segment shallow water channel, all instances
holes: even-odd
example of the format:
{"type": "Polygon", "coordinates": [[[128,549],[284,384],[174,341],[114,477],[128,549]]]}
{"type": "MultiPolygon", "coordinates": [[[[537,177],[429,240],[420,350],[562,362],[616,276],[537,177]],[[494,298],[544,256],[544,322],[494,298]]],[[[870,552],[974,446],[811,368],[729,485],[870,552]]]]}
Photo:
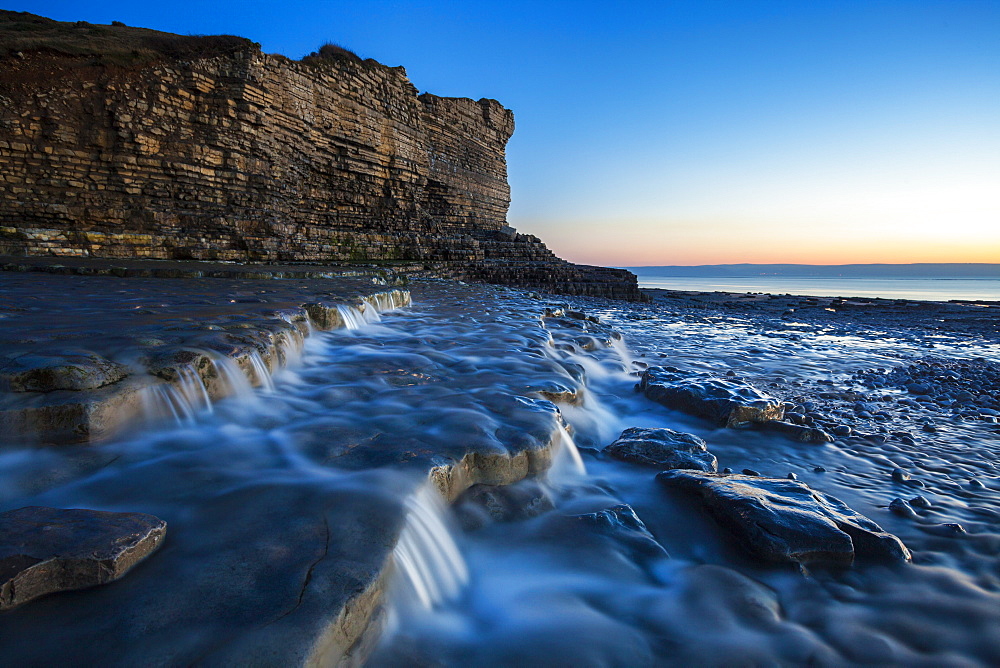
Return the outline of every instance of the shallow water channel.
{"type": "MultiPolygon", "coordinates": [[[[374,665],[596,666],[813,664],[1000,665],[1000,437],[995,424],[944,421],[941,429],[906,446],[896,441],[802,444],[771,433],[727,429],[656,405],[632,389],[644,365],[669,364],[689,371],[735,372],[784,399],[836,385],[851,388],[857,371],[898,366],[927,355],[1000,359],[994,348],[964,341],[927,342],[788,326],[778,331],[738,319],[683,319],[643,307],[581,302],[602,324],[570,317],[539,317],[552,303],[518,291],[427,281],[412,286],[413,305],[348,330],[314,334],[266,386],[177,414],[151,409],[159,417],[114,442],[85,447],[0,450],[0,509],[39,505],[150,512],[168,521],[166,545],[124,580],[98,589],[54,595],[0,617],[0,651],[10,664],[234,662],[254,655],[247,647],[280,647],[324,608],[314,590],[349,574],[361,584],[383,565],[378,555],[392,551],[396,568],[385,589],[385,604],[353,658],[374,665]],[[902,539],[914,554],[914,563],[892,567],[863,563],[839,571],[758,564],[698,505],[657,484],[653,470],[608,458],[600,452],[627,427],[665,427],[700,435],[723,467],[797,478],[842,500],[902,539]],[[513,521],[493,521],[463,497],[450,510],[425,482],[428,468],[456,461],[466,454],[535,451],[557,434],[550,473],[521,483],[536,509],[513,521]],[[932,504],[919,518],[899,518],[885,508],[893,498],[920,493],[932,504]],[[599,514],[627,503],[646,529],[606,530],[599,514]],[[901,489],[890,476],[896,466],[910,470],[922,487],[901,489]],[[964,534],[944,534],[944,523],[961,523],[964,534]]],[[[900,430],[920,417],[913,411],[891,417],[900,430]]]]}

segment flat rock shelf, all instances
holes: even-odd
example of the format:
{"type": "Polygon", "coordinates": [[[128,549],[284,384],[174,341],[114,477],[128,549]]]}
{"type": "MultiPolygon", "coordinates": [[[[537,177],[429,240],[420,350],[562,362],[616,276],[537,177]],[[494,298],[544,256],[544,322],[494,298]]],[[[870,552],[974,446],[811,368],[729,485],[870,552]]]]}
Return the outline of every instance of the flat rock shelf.
{"type": "Polygon", "coordinates": [[[114,655],[120,663],[327,664],[364,657],[367,637],[377,637],[386,590],[400,563],[435,602],[434,576],[407,565],[439,561],[422,528],[437,521],[431,497],[451,501],[475,484],[506,485],[546,471],[575,471],[579,460],[552,396],[558,387],[575,397],[585,382],[552,343],[575,350],[574,340],[614,355],[609,328],[545,313],[546,302],[513,291],[430,280],[419,283],[428,307],[410,307],[410,291],[375,285],[370,277],[311,280],[154,279],[8,272],[3,283],[3,328],[8,402],[23,401],[19,395],[98,395],[122,383],[148,383],[171,392],[150,392],[118,429],[81,443],[79,431],[60,441],[56,430],[20,431],[22,445],[3,448],[4,468],[0,510],[31,505],[143,513],[165,519],[172,531],[155,555],[113,586],[43,596],[0,618],[0,651],[10,662],[97,662],[114,655]],[[20,639],[51,633],[66,641],[43,647],[20,639]],[[69,390],[57,379],[81,377],[94,380],[69,390]],[[126,375],[101,376],[98,357],[126,375]],[[68,339],[87,355],[60,357],[68,339]]]}

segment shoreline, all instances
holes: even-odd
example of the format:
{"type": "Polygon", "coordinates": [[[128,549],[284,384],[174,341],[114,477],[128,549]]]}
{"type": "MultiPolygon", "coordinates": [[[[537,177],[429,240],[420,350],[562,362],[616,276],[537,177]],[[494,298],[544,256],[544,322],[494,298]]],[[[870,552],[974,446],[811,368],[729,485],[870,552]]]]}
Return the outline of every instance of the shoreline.
{"type": "MultiPolygon", "coordinates": [[[[628,337],[635,373],[653,364],[673,364],[695,371],[704,368],[721,377],[736,380],[743,378],[785,400],[788,424],[803,428],[798,433],[830,432],[832,444],[815,443],[805,446],[813,453],[842,450],[854,457],[869,457],[872,450],[894,457],[888,449],[895,448],[902,452],[924,439],[944,433],[971,434],[996,426],[995,417],[983,411],[972,416],[970,404],[942,398],[943,393],[907,396],[906,384],[920,383],[924,371],[938,372],[943,368],[958,379],[943,389],[954,395],[966,378],[994,368],[984,362],[909,370],[919,358],[901,348],[892,368],[910,375],[876,373],[861,355],[855,360],[841,360],[843,369],[820,369],[797,375],[770,368],[771,361],[788,355],[790,350],[806,353],[815,339],[826,337],[852,337],[874,341],[909,332],[902,340],[915,351],[930,328],[949,343],[969,336],[971,342],[999,340],[991,307],[979,309],[957,304],[887,300],[841,300],[823,298],[652,290],[650,303],[639,304],[589,298],[532,295],[522,291],[482,285],[466,285],[444,280],[416,280],[410,288],[416,290],[418,307],[394,317],[393,326],[398,327],[399,344],[406,355],[382,363],[378,354],[358,365],[378,379],[380,391],[372,394],[368,388],[357,394],[361,403],[343,405],[342,412],[355,415],[363,425],[368,405],[377,405],[379,392],[436,387],[440,373],[464,372],[467,360],[438,367],[426,366],[456,344],[466,346],[478,359],[482,345],[494,346],[500,376],[486,375],[469,389],[458,383],[459,392],[448,400],[449,405],[483,393],[490,411],[474,419],[483,421],[488,437],[484,440],[463,428],[453,433],[454,439],[438,437],[433,448],[406,440],[404,426],[413,420],[400,417],[394,407],[392,418],[402,434],[394,434],[390,442],[378,441],[378,448],[361,436],[343,436],[340,428],[324,431],[321,426],[305,426],[307,434],[317,433],[319,452],[330,452],[308,466],[332,466],[351,483],[345,488],[328,489],[326,474],[308,484],[321,483],[310,495],[294,493],[275,482],[268,482],[267,468],[260,469],[265,479],[257,481],[252,457],[261,457],[257,444],[249,451],[238,450],[217,462],[218,454],[203,463],[202,454],[184,441],[193,437],[194,426],[171,437],[169,428],[156,428],[119,442],[112,440],[89,446],[68,446],[57,456],[87,458],[80,471],[96,471],[94,499],[105,499],[92,505],[118,510],[133,509],[161,516],[172,524],[165,550],[192,549],[202,533],[222,532],[208,543],[220,552],[207,557],[188,556],[169,567],[154,556],[147,570],[123,580],[138,597],[148,599],[149,595],[139,591],[143,586],[162,587],[156,579],[165,575],[164,568],[229,568],[238,563],[243,569],[260,557],[246,551],[260,541],[291,547],[294,575],[268,591],[274,611],[265,633],[258,631],[226,636],[227,640],[191,654],[153,654],[164,660],[186,656],[240,662],[266,654],[280,662],[309,663],[343,655],[352,661],[371,649],[390,582],[398,538],[407,521],[402,500],[431,485],[450,503],[473,485],[506,485],[538,475],[548,469],[562,439],[560,409],[576,421],[587,408],[593,380],[585,370],[573,371],[579,355],[613,356],[615,336],[611,323],[628,337]],[[254,478],[236,483],[238,504],[216,500],[234,492],[219,493],[208,482],[186,483],[205,487],[196,503],[176,507],[162,500],[147,499],[145,487],[133,496],[139,502],[112,501],[120,492],[108,496],[100,481],[115,472],[119,462],[139,456],[130,451],[147,439],[156,442],[165,438],[166,456],[192,458],[183,470],[208,466],[213,476],[229,477],[246,467],[254,478]],[[695,328],[690,333],[667,341],[648,339],[647,322],[695,328]],[[258,528],[293,521],[308,526],[303,535],[291,534],[280,538],[258,528]],[[241,528],[227,526],[233,512],[255,516],[249,525],[241,528]],[[439,316],[420,312],[421,292],[438,305],[439,316]],[[449,342],[451,328],[464,321],[470,328],[465,336],[449,342]],[[326,441],[346,438],[346,444],[328,451],[326,441]],[[184,513],[205,514],[209,516],[194,523],[184,513]],[[410,355],[418,349],[425,349],[426,362],[410,355]],[[498,393],[500,379],[513,384],[498,393]],[[508,364],[519,364],[511,379],[508,364]],[[421,333],[409,335],[406,330],[417,327],[421,333]],[[524,396],[529,403],[507,400],[524,396]],[[848,427],[847,433],[835,433],[838,427],[848,427]],[[178,453],[172,439],[184,445],[178,453]],[[722,344],[712,342],[712,336],[720,337],[722,344]],[[241,491],[249,483],[253,493],[241,491]],[[316,498],[326,499],[317,509],[316,498]],[[364,555],[358,555],[358,545],[364,547],[364,555]],[[340,607],[331,606],[331,601],[341,601],[340,607]],[[614,312],[607,320],[604,312],[614,312]],[[352,574],[346,581],[342,573],[352,574]]],[[[235,282],[221,278],[152,279],[106,276],[20,276],[26,280],[97,286],[107,295],[120,294],[124,286],[175,286],[182,321],[196,319],[180,331],[202,331],[202,335],[217,336],[213,325],[231,333],[268,332],[259,319],[262,308],[291,328],[294,324],[277,314],[303,316],[317,330],[325,329],[324,317],[342,318],[335,299],[325,303],[317,291],[338,294],[337,284],[368,285],[368,291],[380,290],[368,277],[349,277],[306,282],[244,279],[235,282]],[[223,305],[224,318],[212,321],[196,317],[211,295],[216,303],[211,310],[223,305]],[[262,303],[262,290],[278,290],[288,304],[262,303]],[[302,295],[308,293],[318,299],[312,311],[302,295]],[[245,294],[228,294],[230,289],[242,290],[245,294]]],[[[94,590],[72,595],[64,601],[57,595],[27,606],[45,612],[57,626],[73,604],[87,606],[98,600],[115,614],[133,615],[143,608],[128,607],[116,614],[114,595],[106,590],[94,590]]],[[[782,433],[757,428],[713,430],[702,420],[690,417],[686,428],[722,443],[775,439],[793,448],[803,446],[782,433]]],[[[325,376],[324,369],[348,350],[351,339],[329,339],[323,336],[324,355],[305,366],[291,366],[297,377],[303,374],[325,376]]],[[[266,425],[279,424],[288,418],[281,412],[269,416],[267,404],[279,401],[279,396],[258,391],[246,400],[251,407],[245,419],[249,424],[260,418],[266,425]]],[[[145,301],[156,307],[145,315],[162,336],[170,336],[179,321],[154,317],[157,309],[169,311],[167,300],[154,291],[145,301]]],[[[607,440],[596,440],[585,428],[579,433],[581,449],[590,465],[605,465],[601,450],[607,440]]],[[[221,580],[229,597],[234,591],[252,601],[260,593],[237,580],[221,580]]],[[[333,387],[337,393],[355,392],[362,381],[349,375],[333,387]]],[[[27,498],[57,505],[58,484],[51,494],[32,492],[27,498]]],[[[164,477],[148,487],[170,487],[185,479],[164,471],[164,477]]],[[[118,484],[132,484],[128,478],[137,472],[126,464],[117,475],[118,484]]],[[[66,310],[86,312],[87,300],[68,300],[66,310]]],[[[68,346],[68,339],[51,332],[50,346],[68,346]]],[[[848,497],[852,505],[872,504],[865,497],[848,497]]],[[[430,409],[424,403],[400,404],[423,412],[430,409]]],[[[205,453],[206,457],[217,445],[206,435],[205,453]]],[[[267,374],[277,368],[271,364],[281,356],[274,354],[267,361],[267,374]]],[[[91,325],[85,321],[80,327],[95,342],[91,325]]],[[[214,418],[203,414],[195,424],[213,424],[214,418]]],[[[382,345],[377,338],[370,343],[374,352],[382,345]]],[[[170,614],[184,614],[184,603],[170,614]]],[[[105,326],[114,327],[114,320],[99,320],[105,326]]],[[[766,469],[750,460],[743,465],[766,469]]],[[[1,509],[15,506],[7,499],[1,509]]],[[[415,400],[424,395],[405,394],[415,400]]],[[[10,325],[10,319],[0,319],[0,323],[10,325]]],[[[205,623],[219,623],[214,616],[205,623]]],[[[649,521],[648,508],[641,513],[649,521]]],[[[57,304],[48,302],[49,312],[57,304]]],[[[34,311],[46,318],[46,311],[34,311]]],[[[97,294],[91,290],[80,294],[97,294]]]]}

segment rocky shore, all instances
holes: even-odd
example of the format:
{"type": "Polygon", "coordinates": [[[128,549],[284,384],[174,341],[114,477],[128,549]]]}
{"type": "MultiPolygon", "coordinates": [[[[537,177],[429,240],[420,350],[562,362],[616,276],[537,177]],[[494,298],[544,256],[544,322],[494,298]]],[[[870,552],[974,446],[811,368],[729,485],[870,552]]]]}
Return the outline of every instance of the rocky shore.
{"type": "Polygon", "coordinates": [[[150,276],[139,262],[115,272],[81,263],[78,267],[0,272],[0,314],[7,441],[0,451],[0,521],[19,542],[0,545],[3,574],[0,650],[13,662],[87,662],[112,653],[123,661],[305,664],[371,661],[374,666],[423,661],[543,664],[552,660],[566,620],[605,629],[566,653],[584,663],[601,656],[635,665],[658,664],[679,646],[678,663],[699,656],[827,665],[892,660],[910,663],[919,655],[946,666],[954,656],[985,663],[1000,656],[1000,643],[972,641],[956,629],[930,640],[919,630],[946,608],[977,629],[997,621],[996,543],[1000,524],[996,460],[1000,343],[993,311],[998,305],[650,291],[647,304],[579,297],[572,303],[516,290],[420,278],[398,287],[394,275],[304,275],[276,266],[272,278],[226,275],[211,266],[173,278],[150,276]],[[26,429],[25,410],[79,404],[137,384],[146,400],[113,430],[71,427],[26,429]],[[121,550],[40,544],[31,533],[46,525],[84,528],[96,541],[120,541],[121,550]],[[690,634],[697,611],[757,634],[733,645],[690,634]],[[539,613],[529,635],[520,623],[481,617],[519,604],[499,592],[524,586],[539,613]],[[67,644],[43,648],[22,639],[57,631],[67,644]],[[436,499],[453,503],[465,532],[456,532],[436,499]],[[102,555],[100,570],[73,558],[74,549],[102,555]],[[494,631],[467,637],[453,629],[485,625],[494,631]],[[640,601],[673,601],[676,613],[640,601]],[[586,612],[564,607],[576,598],[587,601],[586,612]]]}

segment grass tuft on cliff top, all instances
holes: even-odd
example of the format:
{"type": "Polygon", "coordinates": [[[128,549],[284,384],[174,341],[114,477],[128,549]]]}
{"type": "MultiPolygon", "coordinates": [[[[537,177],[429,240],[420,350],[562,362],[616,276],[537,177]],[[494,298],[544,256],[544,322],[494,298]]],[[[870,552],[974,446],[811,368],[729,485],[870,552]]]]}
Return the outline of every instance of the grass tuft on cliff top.
{"type": "Polygon", "coordinates": [[[16,57],[18,53],[47,52],[71,56],[92,57],[101,63],[122,65],[141,64],[161,59],[182,60],[194,60],[219,56],[247,49],[260,49],[259,45],[246,38],[229,35],[198,36],[192,35],[178,35],[149,29],[129,27],[117,21],[109,25],[91,24],[83,21],[73,22],[62,22],[25,12],[0,10],[0,57],[16,57]]]}

